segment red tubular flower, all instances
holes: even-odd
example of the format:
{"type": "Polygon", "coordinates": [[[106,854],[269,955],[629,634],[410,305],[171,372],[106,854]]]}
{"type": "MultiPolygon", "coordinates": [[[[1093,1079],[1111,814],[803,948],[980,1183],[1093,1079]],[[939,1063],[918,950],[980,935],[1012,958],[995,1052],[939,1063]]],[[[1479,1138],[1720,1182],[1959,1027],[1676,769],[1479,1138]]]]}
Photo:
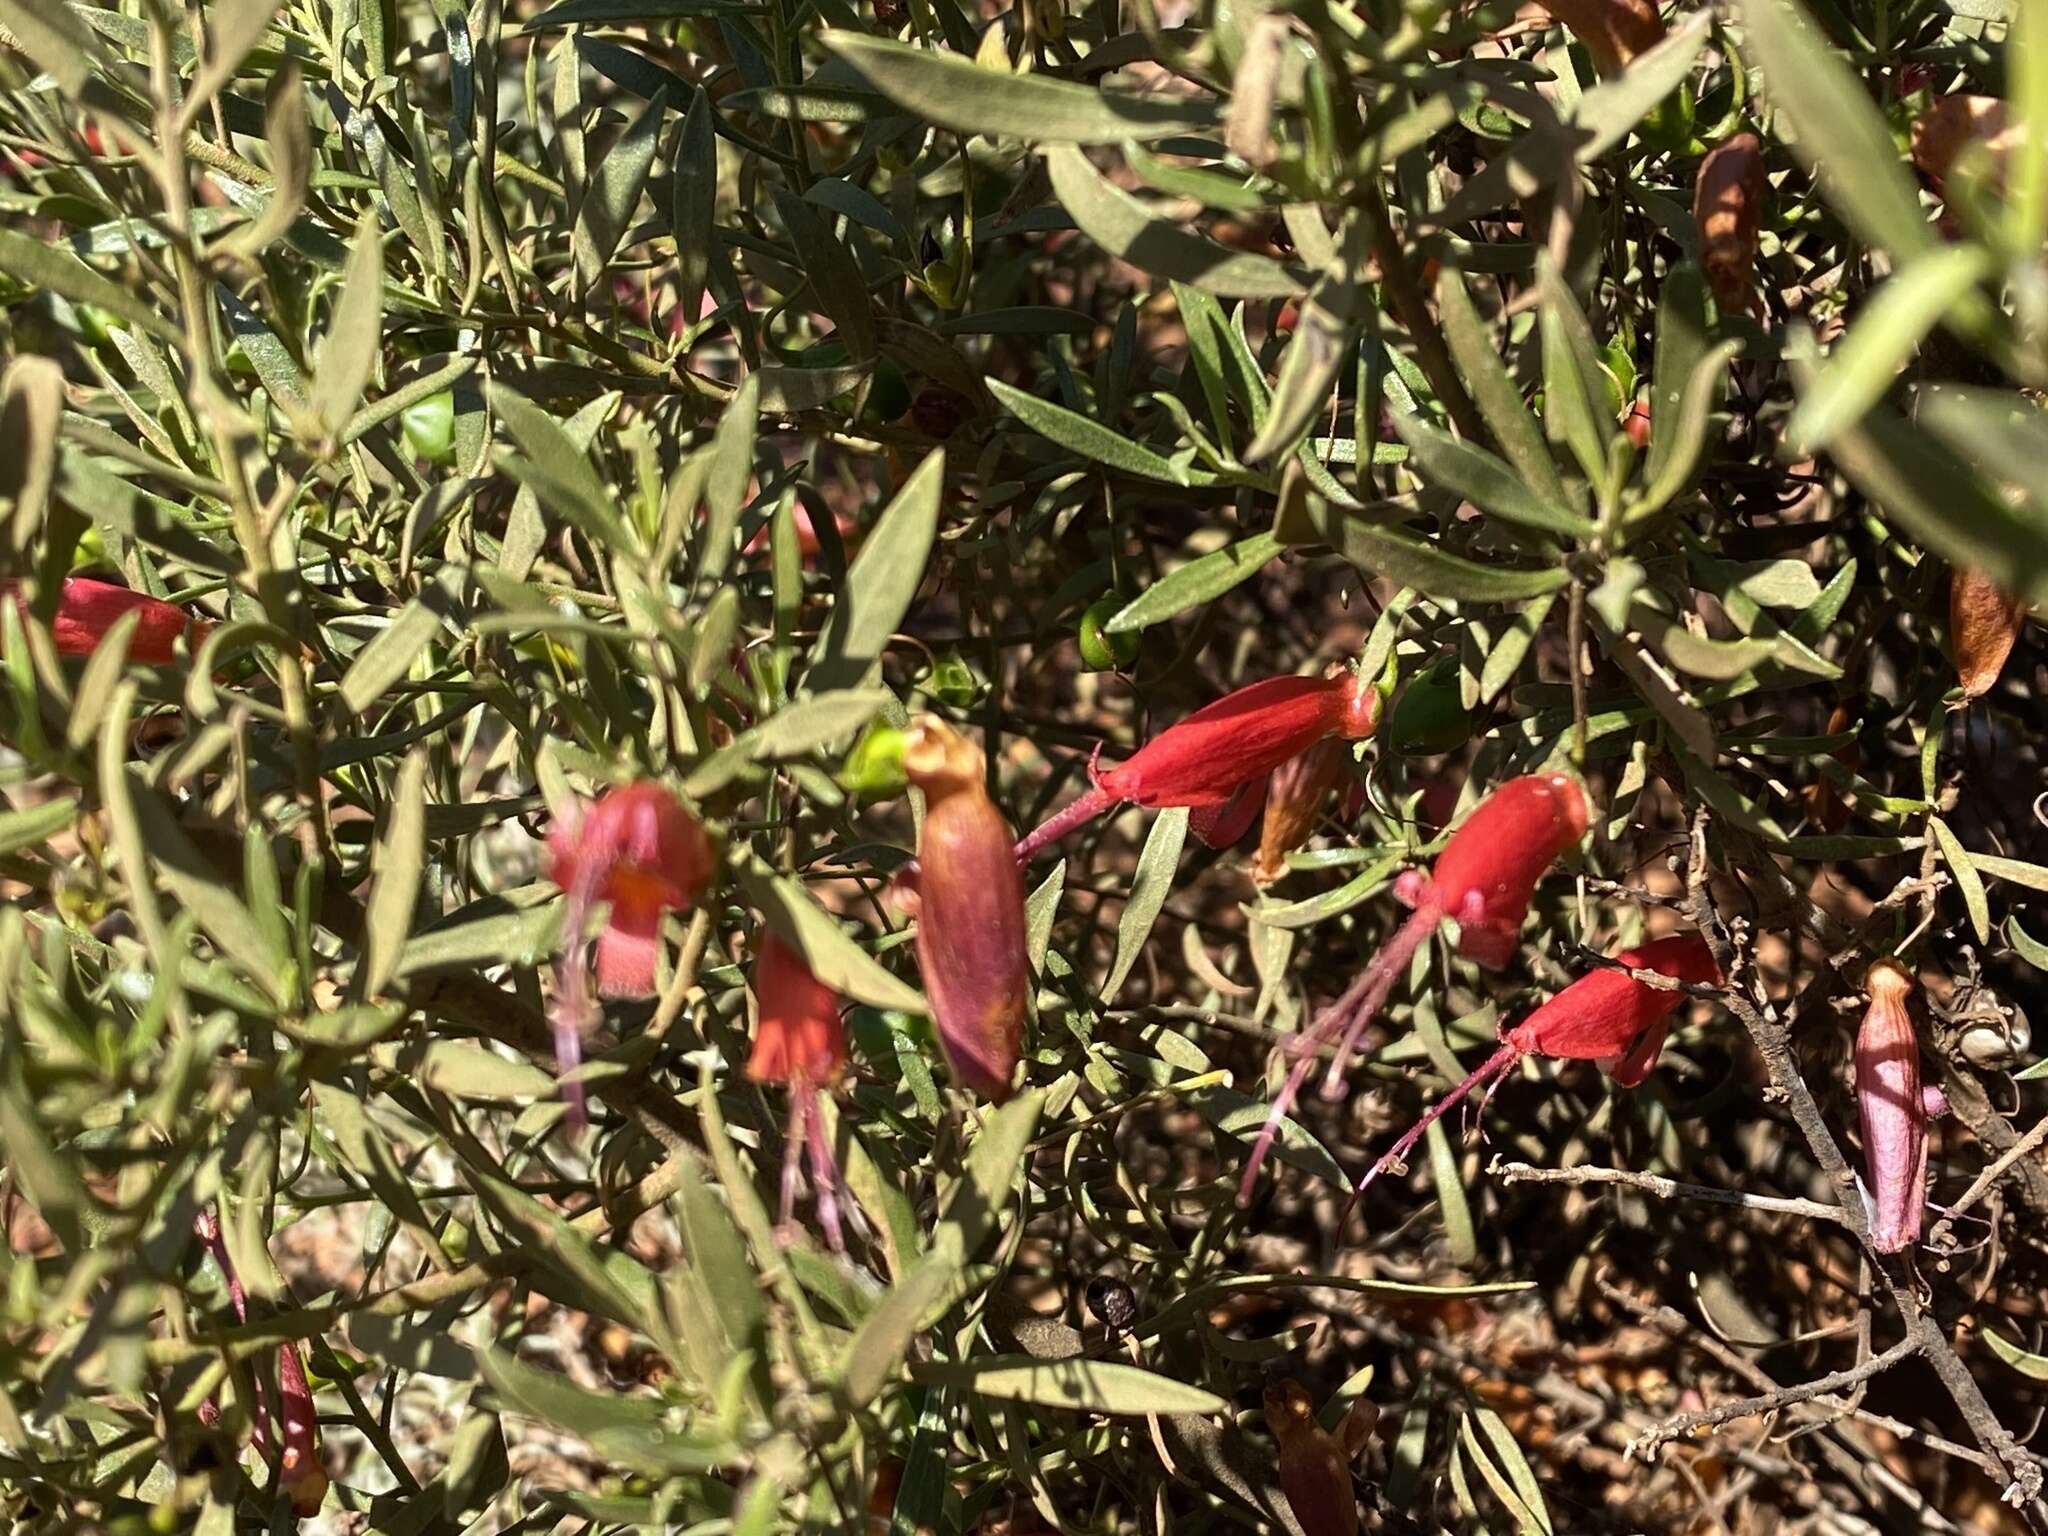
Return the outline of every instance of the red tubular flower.
{"type": "Polygon", "coordinates": [[[1583,792],[1576,781],[1562,773],[1519,777],[1498,788],[1459,825],[1437,861],[1433,877],[1411,872],[1396,883],[1396,894],[1415,910],[1341,998],[1297,1038],[1295,1062],[1256,1141],[1240,1187],[1240,1202],[1248,1202],[1267,1151],[1323,1046],[1337,1042],[1322,1090],[1328,1098],[1340,1095],[1349,1058],[1417,949],[1447,916],[1459,924],[1458,951],[1483,966],[1498,970],[1512,957],[1535,885],[1558,856],[1585,834],[1588,812],[1583,792]]]}
{"type": "Polygon", "coordinates": [[[1343,741],[1325,738],[1274,771],[1268,782],[1259,848],[1252,867],[1254,881],[1261,886],[1272,884],[1287,874],[1286,855],[1306,842],[1331,791],[1343,780],[1347,755],[1343,741]]]}
{"type": "MultiPolygon", "coordinates": [[[[757,950],[753,979],[757,1013],[754,1043],[744,1072],[752,1082],[786,1084],[790,1095],[790,1115],[783,1168],[781,1223],[785,1242],[795,1233],[794,1213],[803,1162],[807,1162],[816,1192],[819,1218],[834,1252],[844,1252],[839,1208],[845,1187],[834,1157],[819,1098],[844,1074],[849,1057],[838,995],[815,976],[797,953],[771,933],[765,933],[757,950]]],[[[846,1208],[850,1219],[859,1224],[858,1210],[848,1198],[846,1208]]]]}
{"type": "Polygon", "coordinates": [[[330,1484],[320,1454],[315,1405],[296,1343],[280,1344],[278,1362],[281,1402],[282,1445],[279,1482],[298,1518],[310,1518],[319,1512],[330,1484]]]}
{"type": "MultiPolygon", "coordinates": [[[[281,1446],[279,1486],[289,1499],[296,1517],[308,1518],[318,1513],[330,1484],[320,1455],[315,1405],[296,1343],[279,1344],[277,1362],[280,1403],[281,1446]]],[[[222,1273],[238,1321],[247,1322],[248,1312],[245,1292],[222,1235],[217,1208],[209,1203],[194,1218],[194,1230],[222,1273]]],[[[271,1436],[268,1398],[261,1371],[252,1371],[254,1401],[251,1419],[253,1441],[261,1454],[268,1457],[271,1436]]],[[[201,1421],[211,1427],[219,1422],[219,1406],[210,1398],[197,1410],[201,1421]]]]}
{"type": "Polygon", "coordinates": [[[1925,1200],[1928,1121],[1946,1113],[1947,1103],[1939,1088],[1921,1083],[1918,1041],[1909,1006],[1915,983],[1905,968],[1888,959],[1872,965],[1864,986],[1869,1005],[1857,1035],[1853,1052],[1856,1089],[1862,1127],[1872,1247],[1889,1254],[1909,1248],[1919,1237],[1925,1200]]]}
{"type": "Polygon", "coordinates": [[[1022,881],[1010,844],[1011,828],[985,792],[983,755],[940,720],[924,716],[911,736],[905,755],[905,774],[927,797],[919,854],[917,951],[938,1037],[955,1077],[968,1089],[998,1103],[1009,1099],[1025,1021],[1028,969],[1022,881]]]}
{"type": "Polygon", "coordinates": [[[1018,863],[1124,800],[1150,808],[1219,806],[1230,800],[1244,785],[1264,777],[1326,737],[1357,739],[1370,736],[1378,725],[1382,703],[1375,683],[1342,666],[1322,677],[1272,677],[1234,691],[1161,732],[1124,763],[1096,774],[1093,788],[1015,845],[1018,863]]]}
{"type": "MultiPolygon", "coordinates": [[[[695,817],[665,787],[653,781],[640,781],[611,790],[559,822],[549,836],[550,878],[566,892],[565,947],[557,975],[555,1030],[558,1062],[565,1073],[579,1063],[581,1035],[595,1012],[589,997],[584,932],[593,906],[608,906],[607,923],[596,939],[594,963],[601,997],[650,996],[655,989],[661,916],[689,905],[712,874],[716,857],[709,837],[695,817]]],[[[572,1125],[580,1127],[586,1118],[581,1083],[565,1084],[572,1125]]]]}
{"type": "MultiPolygon", "coordinates": [[[[196,651],[212,625],[195,619],[182,608],[133,589],[88,578],[69,577],[64,580],[51,627],[54,646],[61,656],[90,657],[117,620],[132,610],[141,615],[129,644],[129,658],[150,665],[168,665],[175,660],[175,645],[180,637],[187,637],[190,648],[196,651]]],[[[22,606],[19,581],[0,581],[0,596],[22,606]]]]}
{"type": "MultiPolygon", "coordinates": [[[[1641,980],[1625,971],[1601,968],[1579,978],[1501,1036],[1502,1044],[1490,1058],[1434,1104],[1362,1178],[1352,1198],[1353,1203],[1384,1170],[1402,1163],[1429,1126],[1480,1086],[1497,1081],[1524,1055],[1597,1062],[1622,1087],[1638,1086],[1655,1064],[1667,1036],[1671,1016],[1687,998],[1686,992],[1641,980]]],[[[1663,938],[1613,956],[1618,965],[1699,985],[1717,985],[1722,979],[1709,946],[1698,934],[1663,938]]]]}

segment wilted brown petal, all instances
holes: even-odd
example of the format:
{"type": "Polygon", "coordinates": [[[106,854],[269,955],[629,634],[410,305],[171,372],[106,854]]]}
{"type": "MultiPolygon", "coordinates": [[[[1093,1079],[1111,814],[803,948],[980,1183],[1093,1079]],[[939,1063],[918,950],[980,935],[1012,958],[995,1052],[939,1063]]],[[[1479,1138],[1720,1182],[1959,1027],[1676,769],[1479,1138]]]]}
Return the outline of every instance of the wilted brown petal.
{"type": "Polygon", "coordinates": [[[1950,647],[1965,698],[1975,700],[1991,690],[1996,684],[2019,633],[2024,606],[1981,573],[1960,568],[1952,572],[1949,597],[1950,647]]]}
{"type": "Polygon", "coordinates": [[[1747,312],[1752,307],[1762,199],[1766,187],[1761,143],[1755,134],[1746,132],[1731,137],[1703,159],[1696,179],[1694,215],[1700,241],[1701,264],[1722,313],[1747,312]]]}

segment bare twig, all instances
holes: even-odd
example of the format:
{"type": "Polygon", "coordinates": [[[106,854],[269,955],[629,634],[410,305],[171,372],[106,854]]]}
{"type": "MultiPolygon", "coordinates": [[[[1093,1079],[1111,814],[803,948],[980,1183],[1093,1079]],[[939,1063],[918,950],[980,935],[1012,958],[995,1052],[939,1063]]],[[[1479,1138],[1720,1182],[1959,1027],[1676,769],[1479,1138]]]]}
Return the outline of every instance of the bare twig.
{"type": "Polygon", "coordinates": [[[1742,1191],[1680,1182],[1654,1174],[1602,1167],[1543,1168],[1517,1162],[1503,1162],[1496,1157],[1487,1171],[1510,1183],[1610,1184],[1633,1188],[1666,1199],[1694,1200],[1845,1224],[1848,1220],[1841,1208],[1810,1200],[1753,1195],[1742,1191]]]}
{"type": "Polygon", "coordinates": [[[1988,1166],[1937,1222],[1929,1235],[1930,1243],[1938,1244],[1950,1231],[1953,1221],[1977,1202],[2020,1160],[2048,1143],[2048,1118],[2044,1118],[1988,1166]]]}
{"type": "Polygon", "coordinates": [[[1638,1436],[1628,1445],[1629,1456],[1651,1461],[1664,1444],[1699,1430],[1746,1418],[1770,1414],[1787,1407],[1825,1397],[1859,1384],[1920,1352],[1916,1341],[1909,1336],[1889,1349],[1849,1368],[1803,1383],[1726,1403],[1714,1408],[1680,1414],[1638,1436]]]}

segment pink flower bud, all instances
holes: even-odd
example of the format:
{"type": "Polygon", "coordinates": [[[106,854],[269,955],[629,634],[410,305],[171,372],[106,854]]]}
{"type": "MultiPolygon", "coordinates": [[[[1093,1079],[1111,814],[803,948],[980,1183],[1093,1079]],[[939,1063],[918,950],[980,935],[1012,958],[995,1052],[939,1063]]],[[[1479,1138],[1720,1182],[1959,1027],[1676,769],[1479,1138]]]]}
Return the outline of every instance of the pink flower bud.
{"type": "MultiPolygon", "coordinates": [[[[566,892],[564,923],[565,949],[557,973],[555,1028],[558,1063],[565,1073],[579,1062],[581,1034],[592,1021],[583,935],[591,909],[601,904],[608,908],[606,922],[595,943],[595,969],[601,997],[645,997],[655,991],[661,919],[666,912],[690,906],[715,869],[716,854],[710,838],[696,818],[662,784],[641,780],[612,790],[563,818],[549,835],[550,878],[566,892]]],[[[567,1085],[573,1125],[583,1122],[583,1097],[580,1084],[567,1085]]]]}
{"type": "Polygon", "coordinates": [[[944,723],[928,715],[920,720],[904,754],[907,778],[925,793],[926,807],[919,852],[917,951],[939,1039],[956,1079],[972,1091],[999,1103],[1009,1098],[1024,1028],[1028,981],[1023,891],[1009,826],[986,792],[983,755],[944,723]]]}
{"type": "Polygon", "coordinates": [[[1330,792],[1343,780],[1347,755],[1344,742],[1326,737],[1275,770],[1268,781],[1259,849],[1252,867],[1254,881],[1262,886],[1277,882],[1287,874],[1286,855],[1308,841],[1330,792]]]}
{"type": "MultiPolygon", "coordinates": [[[[180,637],[187,637],[190,649],[196,650],[212,627],[210,623],[195,620],[181,607],[126,587],[82,577],[65,578],[51,627],[53,643],[60,656],[90,657],[117,620],[132,610],[141,615],[129,646],[130,660],[149,665],[168,665],[175,660],[175,645],[180,637]]],[[[24,606],[19,581],[0,581],[0,596],[24,606]]]]}
{"type": "Polygon", "coordinates": [[[1854,1043],[1854,1074],[1863,1135],[1872,1246],[1882,1253],[1899,1252],[1919,1238],[1925,1201],[1928,1120],[1946,1112],[1946,1103],[1938,1089],[1922,1086],[1917,1035],[1909,1007],[1915,984],[1906,969],[1891,960],[1880,960],[1871,967],[1864,985],[1869,1004],[1854,1043]]]}

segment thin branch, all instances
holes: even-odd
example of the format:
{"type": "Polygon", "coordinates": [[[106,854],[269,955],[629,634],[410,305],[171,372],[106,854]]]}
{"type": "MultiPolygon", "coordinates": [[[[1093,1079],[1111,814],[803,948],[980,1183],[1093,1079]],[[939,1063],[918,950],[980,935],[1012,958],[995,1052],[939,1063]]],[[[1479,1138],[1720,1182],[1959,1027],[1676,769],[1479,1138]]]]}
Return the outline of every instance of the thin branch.
{"type": "Polygon", "coordinates": [[[1725,1403],[1717,1407],[1680,1414],[1631,1440],[1627,1453],[1631,1458],[1653,1461],[1663,1445],[1700,1429],[1714,1427],[1741,1419],[1774,1413],[1784,1408],[1822,1398],[1854,1386],[1919,1353],[1918,1343],[1910,1336],[1889,1349],[1846,1369],[1800,1384],[1725,1403]]]}
{"type": "Polygon", "coordinates": [[[2048,1142],[2048,1118],[2044,1118],[1986,1168],[1958,1200],[1952,1204],[1930,1232],[1929,1242],[1937,1244],[1948,1235],[1954,1219],[1962,1215],[1988,1192],[2010,1168],[2048,1142]]]}
{"type": "Polygon", "coordinates": [[[1804,1199],[1763,1196],[1730,1189],[1686,1183],[1647,1173],[1603,1167],[1544,1168],[1518,1162],[1504,1162],[1495,1157],[1487,1171],[1508,1183],[1608,1184],[1634,1188],[1664,1199],[1694,1200],[1848,1225],[1848,1220],[1842,1208],[1804,1199]]]}

